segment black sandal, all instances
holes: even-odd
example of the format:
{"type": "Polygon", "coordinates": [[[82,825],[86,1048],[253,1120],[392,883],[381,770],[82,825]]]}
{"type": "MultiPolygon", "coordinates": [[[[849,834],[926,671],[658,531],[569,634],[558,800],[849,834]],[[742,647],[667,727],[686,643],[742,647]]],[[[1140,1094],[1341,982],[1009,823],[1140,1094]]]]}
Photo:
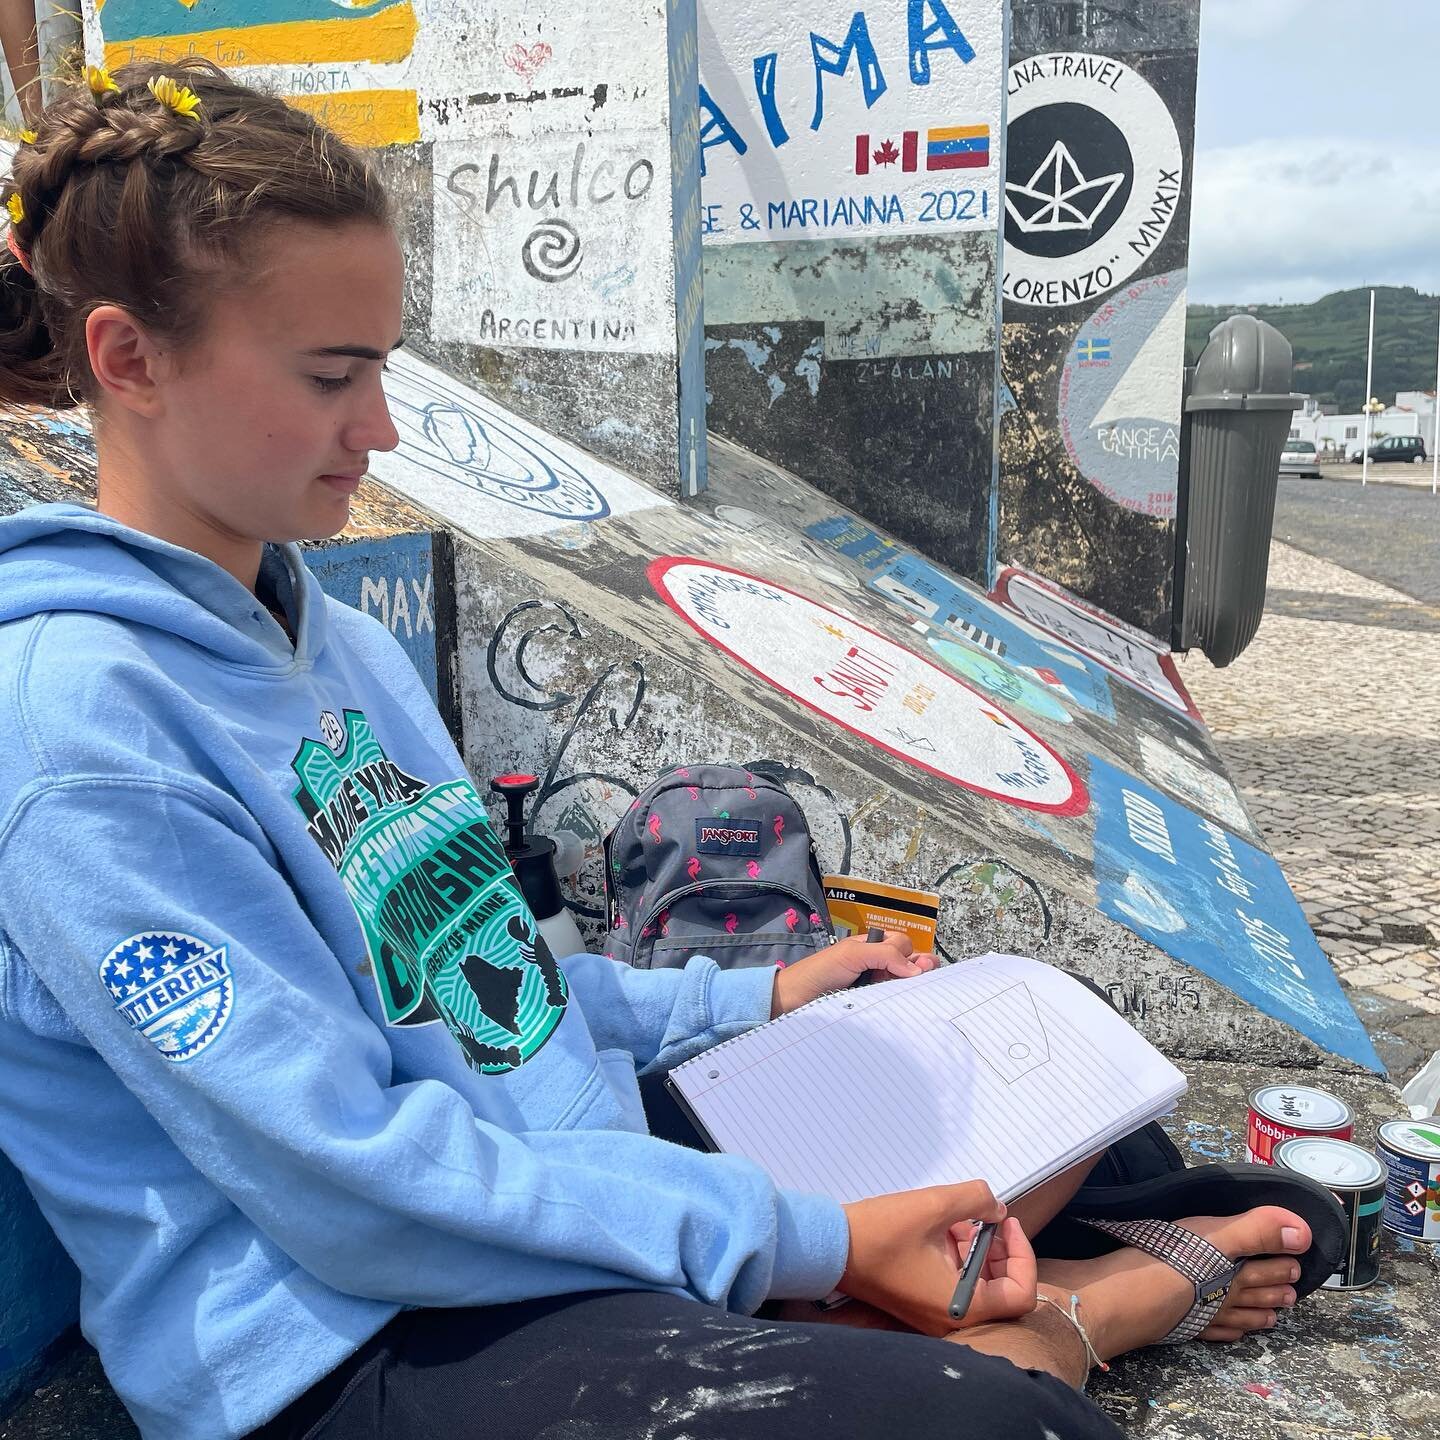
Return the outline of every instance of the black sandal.
{"type": "MultiPolygon", "coordinates": [[[[1127,1244],[1166,1262],[1195,1285],[1195,1303],[1181,1322],[1158,1343],[1179,1343],[1197,1336],[1212,1323],[1239,1268],[1255,1255],[1232,1260],[1204,1239],[1171,1223],[1186,1216],[1230,1216],[1264,1205],[1275,1205],[1299,1215],[1311,1228],[1312,1244],[1304,1254],[1292,1256],[1300,1266],[1300,1278],[1292,1284],[1299,1299],[1313,1292],[1338,1268],[1349,1239],[1344,1213],[1336,1198],[1318,1182],[1272,1166],[1213,1164],[1168,1174],[1127,1186],[1085,1188],[1038,1239],[1043,1240],[1054,1228],[1063,1239],[1075,1226],[1091,1237],[1088,1249],[1092,1257],[1127,1244]]],[[[1037,1247],[1037,1253],[1053,1255],[1054,1249],[1037,1247]]]]}

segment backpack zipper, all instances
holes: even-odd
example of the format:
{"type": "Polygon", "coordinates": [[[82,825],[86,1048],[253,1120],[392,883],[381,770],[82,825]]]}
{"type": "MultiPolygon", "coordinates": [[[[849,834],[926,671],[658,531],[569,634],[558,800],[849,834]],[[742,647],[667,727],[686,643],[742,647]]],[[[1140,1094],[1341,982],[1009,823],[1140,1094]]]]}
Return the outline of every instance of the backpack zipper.
{"type": "MultiPolygon", "coordinates": [[[[778,892],[797,900],[805,907],[805,914],[820,913],[814,909],[811,897],[783,883],[733,878],[717,878],[709,880],[695,882],[669,892],[647,912],[642,921],[639,936],[644,937],[645,931],[654,919],[681,899],[704,890],[716,887],[737,886],[761,892],[768,891],[778,892]]],[[[826,934],[832,934],[829,927],[823,925],[819,928],[826,934]]]]}

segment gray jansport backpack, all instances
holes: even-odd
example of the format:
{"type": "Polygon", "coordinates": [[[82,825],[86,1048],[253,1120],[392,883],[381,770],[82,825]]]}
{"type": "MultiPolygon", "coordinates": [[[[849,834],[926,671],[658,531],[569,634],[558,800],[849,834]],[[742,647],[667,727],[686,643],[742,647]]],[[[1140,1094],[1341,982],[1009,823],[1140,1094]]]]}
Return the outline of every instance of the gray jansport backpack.
{"type": "Polygon", "coordinates": [[[784,964],[830,944],[833,938],[819,868],[802,811],[781,784],[734,766],[696,765],[668,771],[642,792],[606,839],[606,889],[610,926],[604,950],[615,958],[642,969],[683,966],[694,953],[708,954],[723,968],[784,964]]]}

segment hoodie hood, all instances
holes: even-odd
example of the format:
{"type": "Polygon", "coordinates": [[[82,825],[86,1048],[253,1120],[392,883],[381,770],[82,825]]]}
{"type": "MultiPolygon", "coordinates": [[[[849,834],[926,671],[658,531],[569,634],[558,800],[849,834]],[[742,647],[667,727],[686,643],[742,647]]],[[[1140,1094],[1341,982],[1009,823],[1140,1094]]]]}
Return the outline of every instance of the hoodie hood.
{"type": "Polygon", "coordinates": [[[313,662],[326,641],[325,597],[294,544],[266,545],[262,558],[259,589],[272,591],[295,625],[297,636],[294,646],[258,597],[214,561],[129,527],[81,504],[62,503],[33,506],[0,520],[0,623],[52,612],[85,612],[163,630],[204,650],[226,664],[280,669],[313,662]]]}

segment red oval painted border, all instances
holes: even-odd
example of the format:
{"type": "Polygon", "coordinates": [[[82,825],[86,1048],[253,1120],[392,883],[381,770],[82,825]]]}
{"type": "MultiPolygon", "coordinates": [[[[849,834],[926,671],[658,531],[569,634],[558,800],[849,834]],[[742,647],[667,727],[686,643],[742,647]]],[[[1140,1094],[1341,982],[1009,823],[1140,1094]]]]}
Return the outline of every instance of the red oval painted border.
{"type": "Polygon", "coordinates": [[[706,640],[769,685],[821,716],[902,762],[918,768],[956,786],[1016,808],[1064,816],[1081,815],[1089,806],[1088,789],[1071,765],[1047,743],[989,697],[930,660],[848,615],[778,582],[701,557],[658,556],[647,565],[647,576],[658,597],[681,619],[706,640]],[[776,681],[706,631],[680,608],[662,582],[671,569],[680,565],[693,565],[730,574],[782,591],[824,611],[899,650],[932,669],[950,683],[965,689],[997,711],[1056,761],[1072,783],[1072,796],[1061,804],[1033,804],[968,782],[898,751],[878,739],[832,715],[776,681]]]}

